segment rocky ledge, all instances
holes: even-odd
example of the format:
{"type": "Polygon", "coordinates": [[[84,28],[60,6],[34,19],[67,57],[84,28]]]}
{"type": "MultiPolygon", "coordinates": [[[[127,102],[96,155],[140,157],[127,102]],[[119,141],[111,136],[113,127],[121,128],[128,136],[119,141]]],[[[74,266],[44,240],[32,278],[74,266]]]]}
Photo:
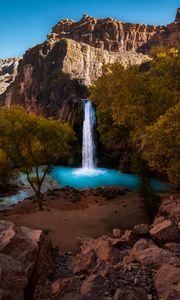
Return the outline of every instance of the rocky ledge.
{"type": "Polygon", "coordinates": [[[140,24],[127,23],[111,18],[97,19],[87,15],[83,15],[82,19],[77,22],[68,19],[64,19],[59,22],[52,28],[52,32],[49,36],[49,39],[54,38],[58,39],[63,38],[70,38],[78,42],[83,42],[97,48],[105,49],[109,51],[117,52],[124,51],[134,51],[146,53],[154,46],[161,45],[159,46],[170,45],[178,45],[180,38],[179,24],[180,20],[180,10],[178,7],[176,15],[175,21],[167,25],[159,26],[140,24]]]}
{"type": "Polygon", "coordinates": [[[71,39],[62,38],[62,39],[51,38],[40,45],[38,45],[26,52],[19,65],[19,73],[14,82],[9,86],[4,94],[0,98],[0,105],[20,105],[25,106],[26,110],[47,116],[53,116],[74,125],[81,123],[82,99],[88,96],[87,87],[95,81],[102,73],[103,66],[110,63],[118,62],[125,66],[130,65],[138,65],[150,60],[149,56],[131,51],[117,53],[93,47],[87,44],[80,42],[79,43],[71,39]]]}

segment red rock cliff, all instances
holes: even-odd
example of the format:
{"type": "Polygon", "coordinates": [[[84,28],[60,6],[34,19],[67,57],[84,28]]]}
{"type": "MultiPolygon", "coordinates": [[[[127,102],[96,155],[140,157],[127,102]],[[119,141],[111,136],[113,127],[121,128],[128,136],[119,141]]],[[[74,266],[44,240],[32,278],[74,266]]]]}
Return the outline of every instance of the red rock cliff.
{"type": "Polygon", "coordinates": [[[63,20],[53,27],[52,32],[48,37],[47,41],[32,48],[27,51],[20,62],[18,70],[18,74],[14,82],[9,86],[4,94],[0,96],[0,105],[8,105],[17,104],[22,105],[29,111],[33,111],[38,114],[42,114],[46,116],[54,116],[68,122],[73,125],[78,124],[81,119],[81,98],[86,97],[88,93],[86,87],[94,81],[97,77],[101,75],[103,64],[112,63],[118,61],[125,65],[132,64],[140,64],[150,59],[145,54],[155,45],[176,45],[180,40],[180,10],[178,9],[175,21],[167,26],[158,26],[134,24],[124,23],[110,18],[102,19],[97,19],[84,15],[82,19],[78,22],[66,19],[63,20]]]}

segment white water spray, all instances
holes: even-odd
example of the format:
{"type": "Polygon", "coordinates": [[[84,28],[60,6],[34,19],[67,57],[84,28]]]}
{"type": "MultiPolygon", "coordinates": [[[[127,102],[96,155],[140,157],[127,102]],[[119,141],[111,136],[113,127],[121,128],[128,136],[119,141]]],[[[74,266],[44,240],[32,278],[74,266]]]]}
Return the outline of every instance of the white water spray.
{"type": "Polygon", "coordinates": [[[83,169],[92,170],[96,168],[96,150],[94,133],[96,120],[95,110],[91,101],[87,100],[83,100],[84,115],[83,130],[83,138],[82,157],[82,167],[83,169]]]}
{"type": "Polygon", "coordinates": [[[77,168],[73,173],[77,176],[92,176],[92,177],[105,173],[105,171],[101,169],[96,168],[96,149],[95,136],[96,116],[94,107],[92,101],[84,99],[83,102],[84,115],[83,128],[83,132],[82,153],[82,168],[77,168]]]}

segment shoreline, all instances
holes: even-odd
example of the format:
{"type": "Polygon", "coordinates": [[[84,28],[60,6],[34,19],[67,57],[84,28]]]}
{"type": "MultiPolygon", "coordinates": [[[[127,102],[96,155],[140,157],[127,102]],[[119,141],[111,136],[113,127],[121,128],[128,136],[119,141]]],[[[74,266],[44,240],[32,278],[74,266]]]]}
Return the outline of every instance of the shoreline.
{"type": "Polygon", "coordinates": [[[64,188],[59,190],[49,191],[45,193],[43,202],[44,210],[40,211],[38,210],[36,198],[33,196],[18,203],[10,208],[0,212],[0,218],[11,221],[17,225],[24,226],[36,229],[40,229],[46,231],[54,247],[58,246],[61,251],[73,250],[76,244],[76,238],[80,236],[96,237],[109,232],[116,227],[127,228],[132,229],[136,224],[148,222],[148,217],[143,209],[142,201],[139,197],[137,192],[131,192],[121,188],[102,188],[79,191],[69,188],[64,188]]]}

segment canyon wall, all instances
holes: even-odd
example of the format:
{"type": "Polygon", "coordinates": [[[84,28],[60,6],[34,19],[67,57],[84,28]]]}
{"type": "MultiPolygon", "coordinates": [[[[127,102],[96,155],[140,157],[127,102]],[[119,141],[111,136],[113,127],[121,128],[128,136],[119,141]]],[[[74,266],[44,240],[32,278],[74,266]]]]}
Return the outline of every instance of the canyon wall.
{"type": "Polygon", "coordinates": [[[101,19],[97,19],[84,15],[82,19],[78,22],[66,19],[62,20],[53,27],[52,32],[44,43],[38,45],[28,50],[24,55],[19,64],[18,73],[14,80],[0,97],[0,105],[7,105],[18,104],[23,106],[29,111],[33,111],[37,114],[42,114],[45,116],[53,116],[68,122],[73,126],[80,123],[82,111],[81,99],[88,96],[88,86],[94,82],[102,73],[102,68],[106,63],[120,62],[125,66],[139,64],[150,60],[147,54],[154,45],[176,45],[180,40],[180,10],[178,9],[175,21],[167,26],[156,26],[124,23],[111,18],[101,19]]]}
{"type": "Polygon", "coordinates": [[[60,38],[70,38],[78,42],[83,42],[97,48],[105,49],[109,51],[117,52],[124,51],[134,51],[138,52],[147,53],[154,46],[158,45],[162,46],[167,45],[174,45],[179,43],[180,39],[180,9],[177,9],[176,17],[174,22],[165,26],[159,26],[139,24],[126,23],[110,18],[98,19],[85,15],[83,17],[79,22],[76,22],[68,19],[64,19],[58,23],[52,28],[52,32],[49,36],[49,38],[53,37],[60,38]]]}
{"type": "Polygon", "coordinates": [[[4,93],[9,85],[14,81],[17,74],[17,72],[19,61],[20,59],[15,57],[14,58],[0,59],[0,94],[4,93]]]}
{"type": "Polygon", "coordinates": [[[46,116],[53,116],[61,119],[73,125],[81,120],[81,112],[82,110],[81,99],[88,96],[88,91],[87,87],[102,74],[102,67],[106,64],[118,61],[125,66],[129,65],[140,64],[149,60],[149,56],[130,51],[124,53],[111,52],[90,46],[84,43],[79,43],[71,39],[62,38],[57,40],[52,38],[43,43],[27,51],[20,62],[17,76],[13,84],[9,87],[1,98],[1,105],[9,106],[15,104],[24,106],[26,110],[35,112],[37,114],[42,114],[46,116]]]}

